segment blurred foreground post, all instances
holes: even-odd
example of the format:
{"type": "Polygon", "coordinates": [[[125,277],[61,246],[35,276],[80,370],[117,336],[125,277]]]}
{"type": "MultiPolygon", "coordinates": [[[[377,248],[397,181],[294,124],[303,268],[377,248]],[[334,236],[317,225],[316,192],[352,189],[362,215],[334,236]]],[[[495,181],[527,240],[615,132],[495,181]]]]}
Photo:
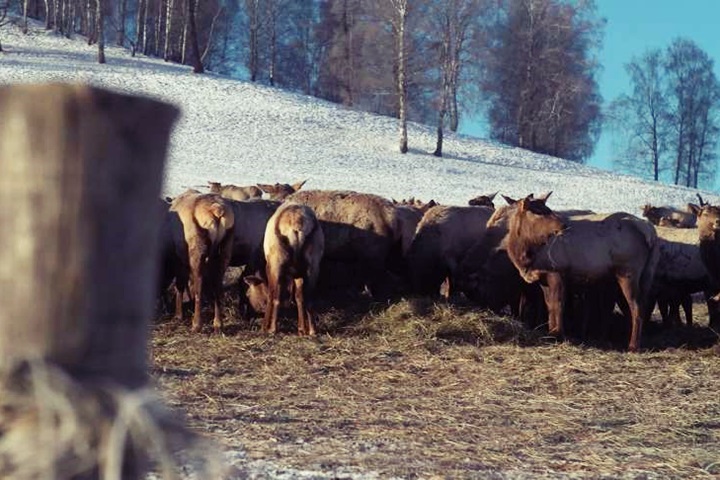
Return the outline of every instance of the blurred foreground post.
{"type": "Polygon", "coordinates": [[[156,285],[160,214],[157,207],[171,128],[179,112],[175,107],[155,100],[119,94],[87,86],[54,84],[0,87],[0,333],[0,477],[18,479],[49,479],[142,478],[148,453],[169,457],[170,444],[187,435],[147,390],[147,343],[156,285]]]}

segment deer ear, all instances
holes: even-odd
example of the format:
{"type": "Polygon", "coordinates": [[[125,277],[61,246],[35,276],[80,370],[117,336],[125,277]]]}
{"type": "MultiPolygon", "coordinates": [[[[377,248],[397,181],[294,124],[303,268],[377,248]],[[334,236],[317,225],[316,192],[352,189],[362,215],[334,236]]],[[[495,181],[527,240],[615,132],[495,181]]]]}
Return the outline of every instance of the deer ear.
{"type": "Polygon", "coordinates": [[[689,212],[695,214],[696,216],[700,216],[702,209],[702,207],[692,203],[688,203],[687,207],[688,207],[689,212]]]}
{"type": "Polygon", "coordinates": [[[302,188],[307,181],[307,179],[300,182],[296,183],[292,185],[293,190],[297,192],[298,191],[302,188]]]}
{"type": "Polygon", "coordinates": [[[496,196],[499,192],[497,190],[496,192],[488,196],[489,200],[492,201],[493,201],[496,196]]]}
{"type": "Polygon", "coordinates": [[[501,195],[505,201],[508,205],[513,205],[517,203],[517,200],[505,195],[501,195]]]}
{"type": "Polygon", "coordinates": [[[538,197],[537,200],[538,200],[544,203],[546,202],[553,192],[551,191],[550,191],[545,194],[538,197]]]}

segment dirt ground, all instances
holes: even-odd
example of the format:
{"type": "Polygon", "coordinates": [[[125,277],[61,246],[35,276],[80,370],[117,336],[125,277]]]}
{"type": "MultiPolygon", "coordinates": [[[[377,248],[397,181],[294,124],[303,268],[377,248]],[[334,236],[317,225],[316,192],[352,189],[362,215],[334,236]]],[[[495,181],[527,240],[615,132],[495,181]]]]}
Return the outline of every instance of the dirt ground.
{"type": "Polygon", "coordinates": [[[393,303],[356,305],[350,308],[326,310],[320,317],[318,338],[300,338],[291,333],[295,325],[291,318],[284,323],[286,331],[273,337],[258,333],[258,322],[227,321],[224,335],[190,334],[188,325],[159,318],[154,327],[152,351],[153,374],[166,400],[186,412],[192,426],[229,448],[243,447],[249,460],[264,459],[287,467],[327,471],[340,467],[375,472],[382,478],[507,478],[520,471],[527,478],[718,478],[720,474],[720,350],[717,333],[709,329],[702,305],[696,304],[696,326],[662,329],[654,322],[647,326],[641,354],[628,354],[618,345],[557,342],[514,321],[465,305],[450,305],[423,300],[401,300],[393,303]]]}

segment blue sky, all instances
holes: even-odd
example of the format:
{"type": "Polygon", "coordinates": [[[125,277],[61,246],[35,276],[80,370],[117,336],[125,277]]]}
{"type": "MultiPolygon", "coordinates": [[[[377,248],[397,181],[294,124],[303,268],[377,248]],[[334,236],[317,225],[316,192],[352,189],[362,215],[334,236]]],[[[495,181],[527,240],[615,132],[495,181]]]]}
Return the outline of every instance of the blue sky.
{"type": "MultiPolygon", "coordinates": [[[[607,20],[602,50],[599,55],[600,62],[603,68],[598,77],[601,93],[606,104],[622,93],[630,92],[630,85],[624,66],[635,56],[639,56],[646,50],[652,48],[666,48],[676,37],[685,37],[692,40],[715,60],[715,73],[720,78],[720,70],[717,65],[720,60],[720,0],[596,0],[599,15],[607,20]]],[[[611,141],[609,133],[603,132],[594,154],[587,164],[605,169],[611,169],[611,141]]],[[[480,122],[467,122],[461,128],[461,132],[486,137],[486,133],[480,122]]]]}

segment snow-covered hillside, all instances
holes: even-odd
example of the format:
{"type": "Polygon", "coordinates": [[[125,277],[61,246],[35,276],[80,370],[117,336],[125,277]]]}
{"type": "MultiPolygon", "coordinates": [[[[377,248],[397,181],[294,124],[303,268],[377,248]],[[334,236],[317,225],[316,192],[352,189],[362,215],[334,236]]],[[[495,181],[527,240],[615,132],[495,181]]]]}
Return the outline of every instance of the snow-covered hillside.
{"type": "MultiPolygon", "coordinates": [[[[639,215],[643,203],[682,205],[696,199],[694,190],[650,183],[488,141],[457,135],[446,136],[443,159],[434,157],[434,128],[413,124],[409,126],[410,153],[402,156],[398,151],[397,121],[391,118],[353,111],[313,98],[212,75],[195,75],[186,67],[165,63],[161,60],[131,57],[127,51],[109,47],[107,65],[95,64],[96,50],[81,39],[65,39],[37,28],[24,36],[15,26],[0,28],[0,38],[7,53],[0,54],[0,83],[51,81],[86,82],[128,92],[138,92],[167,100],[182,107],[183,115],[173,134],[171,153],[166,171],[165,193],[174,194],[189,186],[200,186],[211,180],[240,184],[308,181],[305,188],[348,189],[370,192],[396,198],[413,196],[427,200],[433,198],[442,203],[464,204],[470,198],[482,193],[500,192],[512,196],[554,191],[550,206],[557,208],[589,208],[598,211],[625,210],[639,215]]],[[[709,200],[718,201],[720,197],[706,193],[709,200]]]]}

